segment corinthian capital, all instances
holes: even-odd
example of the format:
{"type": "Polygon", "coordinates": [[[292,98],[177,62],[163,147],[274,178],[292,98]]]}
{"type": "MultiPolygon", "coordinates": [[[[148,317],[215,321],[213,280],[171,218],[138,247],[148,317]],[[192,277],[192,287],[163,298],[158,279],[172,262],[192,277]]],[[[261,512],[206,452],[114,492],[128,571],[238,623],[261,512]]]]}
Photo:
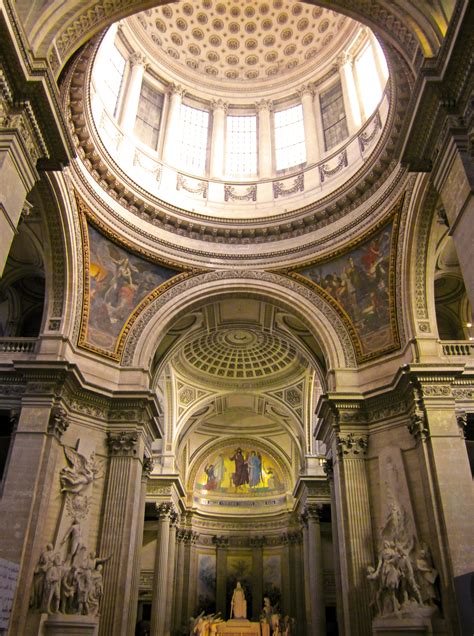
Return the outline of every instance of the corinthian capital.
{"type": "Polygon", "coordinates": [[[118,433],[107,432],[107,444],[110,455],[119,455],[134,456],[137,454],[138,438],[138,433],[126,431],[122,431],[118,433]]]}
{"type": "Polygon", "coordinates": [[[222,100],[222,99],[218,99],[216,100],[212,100],[211,105],[213,111],[218,110],[223,110],[225,114],[226,112],[227,114],[228,107],[228,103],[222,100]]]}
{"type": "Polygon", "coordinates": [[[345,435],[338,435],[336,440],[337,444],[337,450],[339,457],[357,458],[362,459],[366,454],[368,446],[368,436],[354,433],[349,433],[345,435]]]}
{"type": "Polygon", "coordinates": [[[143,54],[138,52],[133,52],[129,57],[129,63],[131,67],[139,65],[144,66],[146,65],[146,58],[143,54]]]}
{"type": "Polygon", "coordinates": [[[273,109],[273,103],[271,100],[261,99],[256,104],[256,108],[257,112],[271,112],[273,109]]]}

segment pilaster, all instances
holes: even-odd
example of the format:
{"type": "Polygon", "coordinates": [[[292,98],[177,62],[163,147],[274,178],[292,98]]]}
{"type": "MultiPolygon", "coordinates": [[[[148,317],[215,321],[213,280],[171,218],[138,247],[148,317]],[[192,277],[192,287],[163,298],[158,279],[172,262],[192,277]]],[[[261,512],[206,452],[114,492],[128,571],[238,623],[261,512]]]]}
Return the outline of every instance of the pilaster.
{"type": "Polygon", "coordinates": [[[225,151],[225,126],[227,107],[227,103],[220,99],[212,102],[212,132],[211,141],[210,164],[210,174],[211,178],[220,179],[224,177],[225,151]]]}
{"type": "Polygon", "coordinates": [[[227,617],[226,596],[227,568],[227,551],[229,544],[229,538],[225,536],[213,536],[213,542],[216,547],[216,612],[221,612],[221,616],[225,619],[227,617]]]}
{"type": "Polygon", "coordinates": [[[158,518],[158,524],[157,541],[153,587],[151,626],[152,633],[157,634],[164,634],[166,617],[167,598],[170,591],[167,586],[168,581],[169,565],[170,530],[172,522],[177,514],[173,504],[170,502],[157,504],[156,511],[158,518]]]}
{"type": "Polygon", "coordinates": [[[304,128],[305,132],[307,163],[310,164],[315,163],[320,159],[321,154],[318,143],[318,138],[314,105],[314,98],[315,92],[312,85],[304,85],[298,92],[300,96],[303,110],[304,128]]]}
{"type": "Polygon", "coordinates": [[[163,149],[163,160],[173,167],[176,163],[177,157],[176,153],[177,149],[176,131],[180,130],[180,122],[182,98],[185,92],[181,86],[173,84],[168,90],[169,100],[165,130],[165,137],[163,149]]]}
{"type": "Polygon", "coordinates": [[[270,178],[273,173],[273,155],[272,144],[273,136],[271,128],[271,112],[273,108],[272,102],[265,100],[261,100],[256,105],[258,116],[258,174],[260,179],[270,178]]]}
{"type": "Polygon", "coordinates": [[[250,537],[250,545],[252,549],[252,559],[253,569],[252,584],[253,610],[252,621],[259,621],[260,612],[263,605],[263,547],[267,541],[264,536],[250,537]]]}
{"type": "Polygon", "coordinates": [[[126,633],[132,619],[130,614],[135,615],[136,607],[131,607],[130,600],[134,597],[133,582],[137,583],[136,576],[136,554],[141,536],[138,532],[142,526],[143,511],[142,490],[142,459],[144,452],[144,442],[140,433],[135,430],[120,430],[107,433],[107,443],[109,459],[103,516],[103,522],[100,540],[99,554],[111,557],[104,574],[104,592],[99,631],[100,636],[126,633]]]}

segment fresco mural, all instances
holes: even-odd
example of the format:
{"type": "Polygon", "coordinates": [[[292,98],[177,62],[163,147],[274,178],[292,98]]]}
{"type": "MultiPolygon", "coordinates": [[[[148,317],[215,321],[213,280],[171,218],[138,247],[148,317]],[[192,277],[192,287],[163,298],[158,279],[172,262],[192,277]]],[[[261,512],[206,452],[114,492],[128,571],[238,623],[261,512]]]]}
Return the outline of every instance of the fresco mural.
{"type": "Polygon", "coordinates": [[[393,290],[390,283],[390,255],[394,234],[394,222],[392,221],[375,235],[352,250],[332,260],[314,264],[297,272],[321,288],[341,307],[352,323],[360,340],[363,354],[371,354],[397,344],[397,334],[392,323],[393,290]]]}
{"type": "Polygon", "coordinates": [[[230,608],[231,601],[233,592],[236,586],[237,581],[240,581],[241,585],[244,590],[247,603],[247,617],[252,617],[253,604],[252,591],[253,565],[252,556],[249,554],[241,554],[237,555],[227,555],[227,574],[226,597],[227,599],[226,608],[230,608]]]}
{"type": "Polygon", "coordinates": [[[87,318],[87,329],[86,340],[90,344],[112,352],[115,347],[117,339],[132,312],[151,291],[180,272],[170,268],[146,261],[112,242],[88,224],[89,250],[89,310],[87,318]]]}
{"type": "Polygon", "coordinates": [[[198,614],[203,611],[207,614],[215,612],[216,592],[216,556],[213,554],[198,554],[198,576],[197,585],[198,607],[198,614]]]}
{"type": "Polygon", "coordinates": [[[281,579],[281,554],[264,554],[263,559],[263,594],[270,599],[272,607],[280,607],[281,599],[282,580],[281,579]]]}
{"type": "Polygon", "coordinates": [[[214,494],[251,495],[281,493],[285,490],[281,470],[265,452],[249,447],[242,447],[236,445],[222,450],[209,457],[197,477],[196,487],[197,491],[209,495],[214,494]]]}

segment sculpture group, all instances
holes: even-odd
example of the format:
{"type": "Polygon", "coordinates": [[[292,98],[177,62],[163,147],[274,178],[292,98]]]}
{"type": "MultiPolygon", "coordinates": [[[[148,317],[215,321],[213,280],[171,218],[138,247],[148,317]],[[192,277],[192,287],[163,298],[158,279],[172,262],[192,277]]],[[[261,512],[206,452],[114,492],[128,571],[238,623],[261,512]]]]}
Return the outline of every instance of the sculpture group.
{"type": "Polygon", "coordinates": [[[435,609],[438,596],[435,584],[438,576],[437,570],[433,566],[429,548],[424,542],[418,543],[414,537],[410,537],[407,531],[406,516],[402,508],[398,504],[393,504],[382,531],[383,538],[376,568],[368,567],[367,576],[373,587],[373,595],[372,604],[378,617],[390,616],[394,614],[398,616],[417,613],[423,606],[435,609]]]}
{"type": "Polygon", "coordinates": [[[43,613],[56,613],[98,616],[103,592],[103,564],[111,557],[101,558],[89,550],[82,535],[80,519],[87,515],[89,504],[84,492],[88,486],[100,477],[103,468],[92,452],[89,460],[73,448],[65,447],[64,452],[69,465],[60,471],[60,486],[65,498],[65,509],[73,519],[55,550],[52,543],[48,543],[39,558],[33,577],[33,587],[29,605],[43,613]]]}

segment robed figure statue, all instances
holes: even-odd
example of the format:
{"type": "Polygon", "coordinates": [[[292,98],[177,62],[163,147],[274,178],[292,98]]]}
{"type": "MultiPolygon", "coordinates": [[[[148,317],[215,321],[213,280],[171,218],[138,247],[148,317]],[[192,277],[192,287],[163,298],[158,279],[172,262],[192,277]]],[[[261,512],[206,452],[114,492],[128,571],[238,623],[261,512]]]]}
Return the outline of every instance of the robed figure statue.
{"type": "Polygon", "coordinates": [[[247,603],[245,598],[245,594],[240,582],[238,581],[235,588],[232,596],[231,605],[230,618],[247,618],[247,603]]]}

